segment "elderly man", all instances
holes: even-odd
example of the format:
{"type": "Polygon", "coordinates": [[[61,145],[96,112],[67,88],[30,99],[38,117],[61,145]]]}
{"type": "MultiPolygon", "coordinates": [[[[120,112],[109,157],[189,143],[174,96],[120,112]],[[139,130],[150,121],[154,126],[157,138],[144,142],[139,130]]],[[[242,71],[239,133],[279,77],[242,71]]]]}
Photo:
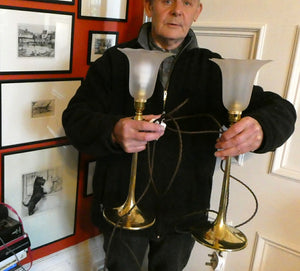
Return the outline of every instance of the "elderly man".
{"type": "Polygon", "coordinates": [[[191,25],[201,13],[202,5],[199,0],[145,0],[145,12],[153,21],[143,25],[137,38],[133,40],[109,49],[90,68],[86,78],[64,112],[63,123],[67,135],[71,143],[79,150],[95,156],[97,160],[93,186],[94,196],[92,215],[94,221],[104,235],[104,247],[107,259],[106,263],[109,270],[116,271],[131,271],[140,270],[144,255],[148,251],[149,271],[176,271],[183,270],[187,263],[195,241],[188,231],[180,231],[177,226],[183,223],[188,228],[189,224],[201,221],[204,216],[189,220],[190,214],[205,212],[209,207],[213,174],[217,157],[223,158],[251,151],[258,153],[271,151],[283,144],[293,132],[296,115],[292,105],[275,93],[263,91],[261,87],[255,85],[249,106],[243,113],[243,118],[219,136],[217,132],[213,133],[181,133],[181,141],[176,130],[187,131],[219,131],[218,123],[228,126],[227,111],[222,104],[222,86],[220,69],[209,58],[221,58],[218,54],[198,47],[191,25]],[[116,47],[165,51],[175,54],[163,61],[152,97],[148,99],[142,122],[131,118],[134,114],[133,101],[128,88],[129,66],[127,57],[116,47]],[[131,155],[134,151],[139,153],[136,189],[136,197],[140,198],[139,207],[156,217],[154,225],[149,228],[138,231],[115,229],[103,217],[101,209],[120,206],[127,198],[131,161],[131,155]],[[166,131],[160,124],[149,122],[150,119],[159,118],[164,111],[166,115],[166,131]],[[150,177],[147,144],[153,152],[150,177]],[[150,178],[151,186],[147,189],[150,178]]]}

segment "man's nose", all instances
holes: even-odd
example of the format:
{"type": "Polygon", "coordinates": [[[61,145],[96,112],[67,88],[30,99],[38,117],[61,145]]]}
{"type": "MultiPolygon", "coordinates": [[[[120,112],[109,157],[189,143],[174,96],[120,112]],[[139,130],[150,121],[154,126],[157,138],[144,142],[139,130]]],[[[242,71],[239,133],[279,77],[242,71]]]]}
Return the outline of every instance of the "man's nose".
{"type": "Polygon", "coordinates": [[[179,1],[174,1],[172,7],[172,14],[176,16],[178,16],[182,14],[183,8],[183,4],[181,0],[179,1]]]}

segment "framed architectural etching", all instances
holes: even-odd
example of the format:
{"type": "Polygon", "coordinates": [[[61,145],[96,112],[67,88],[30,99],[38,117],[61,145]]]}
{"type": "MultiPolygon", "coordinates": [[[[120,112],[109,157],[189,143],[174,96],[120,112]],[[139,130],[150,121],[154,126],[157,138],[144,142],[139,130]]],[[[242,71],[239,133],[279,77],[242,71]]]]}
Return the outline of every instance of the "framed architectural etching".
{"type": "Polygon", "coordinates": [[[39,10],[4,6],[0,6],[0,74],[44,73],[71,73],[73,31],[74,17],[74,13],[66,13],[58,11],[39,10]]]}
{"type": "Polygon", "coordinates": [[[88,50],[88,56],[87,63],[89,64],[93,62],[98,58],[102,56],[105,50],[117,44],[118,42],[118,37],[119,33],[118,32],[98,31],[89,31],[88,50]]]}
{"type": "Polygon", "coordinates": [[[78,152],[72,145],[63,145],[57,146],[11,153],[6,153],[2,155],[2,171],[3,201],[13,207],[22,218],[25,231],[28,233],[31,241],[31,247],[34,249],[75,234],[75,224],[77,195],[78,173],[78,152]]]}
{"type": "Polygon", "coordinates": [[[69,79],[55,79],[16,81],[0,81],[1,103],[1,147],[24,144],[58,138],[65,136],[64,130],[62,126],[62,114],[69,101],[75,93],[81,83],[82,78],[73,78],[69,79]]]}
{"type": "Polygon", "coordinates": [[[128,4],[128,0],[79,0],[78,6],[79,10],[78,15],[79,18],[88,19],[99,20],[122,21],[127,21],[128,4]]]}

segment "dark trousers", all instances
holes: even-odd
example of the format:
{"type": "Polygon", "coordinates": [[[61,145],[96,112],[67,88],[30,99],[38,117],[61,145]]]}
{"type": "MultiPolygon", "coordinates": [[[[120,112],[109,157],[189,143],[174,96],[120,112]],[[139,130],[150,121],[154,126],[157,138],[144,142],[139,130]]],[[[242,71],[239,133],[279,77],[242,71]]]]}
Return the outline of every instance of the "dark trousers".
{"type": "Polygon", "coordinates": [[[109,271],[141,271],[141,268],[145,254],[149,246],[148,261],[148,271],[182,271],[188,261],[195,242],[191,235],[186,233],[177,233],[167,234],[164,236],[159,236],[142,234],[138,231],[121,230],[117,229],[111,238],[111,233],[104,233],[104,249],[106,253],[106,266],[109,271]]]}

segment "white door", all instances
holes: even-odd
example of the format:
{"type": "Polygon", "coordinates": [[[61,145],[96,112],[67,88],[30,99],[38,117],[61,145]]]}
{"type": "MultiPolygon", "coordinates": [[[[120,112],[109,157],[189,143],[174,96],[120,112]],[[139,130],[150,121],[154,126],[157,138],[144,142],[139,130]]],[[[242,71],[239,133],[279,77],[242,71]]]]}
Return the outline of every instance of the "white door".
{"type": "MultiPolygon", "coordinates": [[[[205,47],[221,53],[224,58],[255,58],[273,61],[261,69],[256,82],[266,90],[271,90],[290,100],[295,106],[299,115],[300,107],[300,0],[202,0],[203,10],[197,22],[193,25],[200,47],[205,47]]],[[[237,252],[224,252],[225,267],[218,271],[295,271],[300,270],[300,142],[300,120],[296,125],[296,131],[286,144],[272,153],[258,155],[248,153],[232,166],[231,173],[250,187],[258,198],[259,206],[257,215],[248,223],[239,229],[248,237],[248,244],[246,248],[237,252]]],[[[233,225],[239,224],[251,216],[255,208],[255,202],[249,191],[232,179],[230,191],[230,199],[227,222],[233,225]]],[[[189,263],[185,271],[200,271],[213,270],[204,263],[209,261],[212,250],[197,243],[189,263]]],[[[220,191],[223,175],[218,164],[216,168],[211,205],[212,209],[218,210],[220,191]]]]}

